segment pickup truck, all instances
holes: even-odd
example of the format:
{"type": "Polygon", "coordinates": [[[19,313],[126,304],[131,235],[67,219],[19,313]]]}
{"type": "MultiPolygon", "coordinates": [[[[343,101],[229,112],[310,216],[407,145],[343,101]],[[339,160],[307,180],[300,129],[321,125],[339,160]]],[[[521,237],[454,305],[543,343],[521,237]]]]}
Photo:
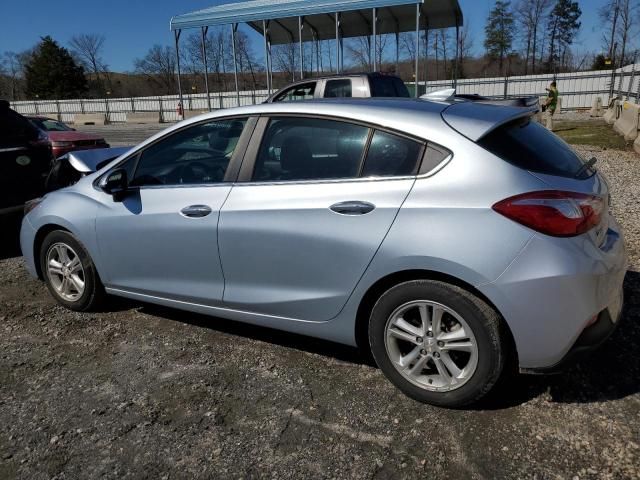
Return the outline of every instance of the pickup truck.
{"type": "Polygon", "coordinates": [[[289,101],[295,101],[324,98],[340,98],[351,97],[358,98],[381,97],[410,97],[410,93],[402,80],[398,76],[376,73],[359,73],[355,74],[334,75],[301,80],[282,88],[268,98],[266,103],[289,101]]]}

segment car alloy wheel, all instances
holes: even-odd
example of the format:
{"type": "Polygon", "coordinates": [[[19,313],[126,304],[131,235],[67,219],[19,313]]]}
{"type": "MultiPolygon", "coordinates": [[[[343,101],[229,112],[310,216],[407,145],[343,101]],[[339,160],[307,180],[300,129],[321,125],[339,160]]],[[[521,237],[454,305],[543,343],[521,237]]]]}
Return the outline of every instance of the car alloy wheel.
{"type": "Polygon", "coordinates": [[[396,370],[408,381],[417,386],[428,391],[443,392],[454,390],[461,387],[474,375],[478,362],[478,347],[474,334],[465,320],[454,310],[442,304],[426,300],[416,300],[401,305],[389,316],[385,329],[385,348],[388,356],[396,370]]]}
{"type": "Polygon", "coordinates": [[[47,276],[55,292],[63,299],[69,302],[77,302],[82,296],[85,289],[85,274],[80,257],[70,246],[64,243],[58,242],[50,246],[47,252],[46,259],[47,276]]]}

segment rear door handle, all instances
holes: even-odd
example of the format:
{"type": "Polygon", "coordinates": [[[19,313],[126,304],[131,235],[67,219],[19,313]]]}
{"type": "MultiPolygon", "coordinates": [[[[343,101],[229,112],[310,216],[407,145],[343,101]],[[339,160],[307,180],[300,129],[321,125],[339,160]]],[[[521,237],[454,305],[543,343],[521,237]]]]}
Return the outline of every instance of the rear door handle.
{"type": "Polygon", "coordinates": [[[361,215],[369,213],[375,209],[375,205],[368,202],[360,201],[344,201],[331,205],[330,208],[333,211],[339,214],[346,215],[361,215]]]}
{"type": "Polygon", "coordinates": [[[200,218],[209,215],[212,211],[211,207],[204,205],[192,205],[183,208],[180,212],[183,216],[193,218],[200,218]]]}

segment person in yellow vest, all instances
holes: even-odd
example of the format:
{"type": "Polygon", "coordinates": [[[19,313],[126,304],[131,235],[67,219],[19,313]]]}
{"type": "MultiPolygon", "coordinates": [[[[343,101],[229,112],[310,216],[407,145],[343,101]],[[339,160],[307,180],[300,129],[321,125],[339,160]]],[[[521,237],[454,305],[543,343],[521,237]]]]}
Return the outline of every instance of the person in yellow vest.
{"type": "Polygon", "coordinates": [[[552,81],[549,88],[545,88],[548,93],[547,99],[544,104],[545,109],[547,114],[546,117],[546,126],[549,130],[553,130],[553,120],[552,118],[556,110],[558,102],[559,91],[558,91],[556,82],[552,81]]]}

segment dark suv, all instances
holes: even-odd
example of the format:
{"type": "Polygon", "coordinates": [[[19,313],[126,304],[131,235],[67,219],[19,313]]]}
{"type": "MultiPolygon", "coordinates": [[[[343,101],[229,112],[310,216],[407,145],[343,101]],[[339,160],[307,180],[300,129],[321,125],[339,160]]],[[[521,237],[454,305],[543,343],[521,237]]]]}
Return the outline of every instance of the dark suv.
{"type": "Polygon", "coordinates": [[[402,80],[398,76],[375,73],[358,73],[354,74],[334,75],[316,78],[300,80],[281,89],[269,97],[267,103],[287,101],[296,101],[323,98],[351,98],[386,97],[410,97],[410,93],[402,80]]]}
{"type": "Polygon", "coordinates": [[[51,145],[46,135],[30,123],[26,118],[9,108],[9,102],[0,99],[0,215],[22,211],[24,203],[28,200],[41,196],[44,192],[45,181],[51,167],[52,157],[51,145]]]}

